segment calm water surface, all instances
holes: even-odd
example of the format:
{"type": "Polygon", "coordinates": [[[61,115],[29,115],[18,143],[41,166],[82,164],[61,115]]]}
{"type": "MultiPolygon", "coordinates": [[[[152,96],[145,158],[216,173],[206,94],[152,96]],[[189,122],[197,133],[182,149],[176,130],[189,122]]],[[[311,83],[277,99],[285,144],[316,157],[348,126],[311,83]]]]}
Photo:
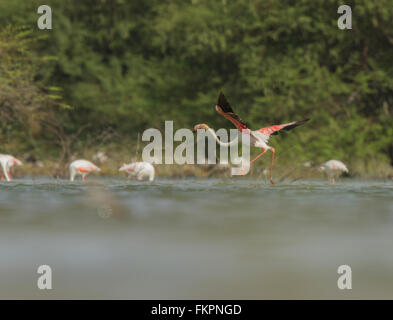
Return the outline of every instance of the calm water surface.
{"type": "Polygon", "coordinates": [[[31,178],[0,184],[0,298],[36,298],[40,299],[63,298],[177,299],[202,298],[208,299],[323,298],[345,299],[350,298],[393,298],[393,183],[389,181],[340,180],[334,187],[321,180],[305,180],[292,183],[285,182],[272,186],[255,179],[158,180],[153,183],[142,183],[121,179],[92,179],[88,184],[41,178],[31,178]],[[37,290],[37,267],[43,264],[51,265],[53,274],[53,291],[37,290]],[[337,289],[337,267],[344,264],[352,267],[353,290],[342,290],[337,289]]]}

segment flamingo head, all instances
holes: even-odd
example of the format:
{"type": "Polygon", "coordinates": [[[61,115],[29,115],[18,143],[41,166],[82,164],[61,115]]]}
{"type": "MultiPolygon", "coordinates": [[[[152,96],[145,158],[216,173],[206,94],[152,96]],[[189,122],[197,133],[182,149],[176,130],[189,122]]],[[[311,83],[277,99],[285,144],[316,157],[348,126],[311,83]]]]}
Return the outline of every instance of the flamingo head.
{"type": "Polygon", "coordinates": [[[194,131],[197,131],[199,129],[205,129],[205,130],[209,128],[210,127],[206,124],[198,124],[194,126],[194,131]]]}
{"type": "Polygon", "coordinates": [[[21,161],[15,158],[12,160],[12,165],[15,165],[22,166],[23,164],[21,161]]]}
{"type": "Polygon", "coordinates": [[[323,172],[327,169],[324,167],[326,166],[322,165],[318,167],[318,171],[323,172]]]}
{"type": "Polygon", "coordinates": [[[119,170],[119,172],[124,171],[130,172],[134,171],[134,166],[136,165],[132,164],[127,164],[123,163],[122,167],[119,170]]]}
{"type": "Polygon", "coordinates": [[[121,172],[121,171],[125,171],[126,170],[126,166],[127,166],[124,162],[121,167],[120,167],[118,171],[121,172]]]}

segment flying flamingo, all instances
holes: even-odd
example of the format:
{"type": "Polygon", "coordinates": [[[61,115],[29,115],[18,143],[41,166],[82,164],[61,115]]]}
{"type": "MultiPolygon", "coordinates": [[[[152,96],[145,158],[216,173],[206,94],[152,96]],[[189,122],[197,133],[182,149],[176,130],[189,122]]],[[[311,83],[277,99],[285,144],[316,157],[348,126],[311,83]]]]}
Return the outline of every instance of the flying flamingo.
{"type": "Polygon", "coordinates": [[[334,177],[335,173],[340,172],[338,173],[344,172],[348,173],[349,172],[345,164],[342,162],[338,160],[329,160],[321,165],[319,168],[320,171],[324,171],[326,172],[331,183],[333,184],[335,183],[335,179],[334,177]]]}
{"type": "Polygon", "coordinates": [[[90,172],[97,171],[101,171],[101,169],[99,168],[91,162],[86,160],[74,160],[70,165],[70,181],[74,181],[74,180],[77,175],[81,175],[83,181],[86,181],[86,177],[90,172]]]}
{"type": "Polygon", "coordinates": [[[138,181],[142,181],[145,177],[146,178],[150,181],[154,180],[155,173],[155,169],[154,168],[150,163],[146,162],[135,162],[133,163],[127,164],[123,164],[123,166],[118,170],[121,171],[119,172],[124,171],[128,173],[129,177],[134,176],[136,176],[138,181]]]}
{"type": "MultiPolygon", "coordinates": [[[[255,131],[251,131],[243,121],[235,114],[223,93],[220,93],[216,107],[217,112],[232,122],[240,132],[241,134],[250,136],[250,142],[252,146],[263,149],[263,151],[251,161],[249,165],[260,157],[270,149],[272,152],[272,157],[270,169],[270,180],[271,184],[274,184],[272,176],[275,149],[273,147],[266,145],[271,135],[277,135],[282,130],[290,130],[308,121],[309,119],[282,124],[265,127],[255,131]]],[[[228,143],[222,142],[211,128],[209,128],[207,124],[197,124],[194,128],[194,130],[205,129],[211,133],[219,144],[227,146],[233,143],[236,139],[228,143]]]]}
{"type": "Polygon", "coordinates": [[[2,168],[3,173],[1,175],[1,180],[4,180],[5,177],[6,181],[10,181],[13,179],[12,178],[10,170],[14,165],[22,165],[22,162],[14,157],[10,155],[8,155],[0,154],[0,164],[2,168]]]}

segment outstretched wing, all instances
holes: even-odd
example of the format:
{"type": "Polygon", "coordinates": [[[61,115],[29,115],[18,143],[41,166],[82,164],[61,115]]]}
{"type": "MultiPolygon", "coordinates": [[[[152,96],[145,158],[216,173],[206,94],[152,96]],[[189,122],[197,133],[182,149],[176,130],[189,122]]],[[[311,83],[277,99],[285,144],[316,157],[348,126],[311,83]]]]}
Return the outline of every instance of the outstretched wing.
{"type": "Polygon", "coordinates": [[[226,99],[223,93],[221,92],[219,96],[218,101],[216,107],[217,112],[219,113],[229,120],[236,126],[239,131],[241,131],[248,128],[244,121],[240,119],[238,115],[234,113],[230,105],[226,99]]]}
{"type": "Polygon", "coordinates": [[[298,126],[303,124],[308,121],[310,120],[308,119],[303,119],[305,120],[291,122],[289,123],[284,124],[276,125],[271,126],[262,128],[258,130],[261,133],[268,137],[269,137],[272,135],[276,135],[281,131],[287,131],[292,129],[298,126]]]}

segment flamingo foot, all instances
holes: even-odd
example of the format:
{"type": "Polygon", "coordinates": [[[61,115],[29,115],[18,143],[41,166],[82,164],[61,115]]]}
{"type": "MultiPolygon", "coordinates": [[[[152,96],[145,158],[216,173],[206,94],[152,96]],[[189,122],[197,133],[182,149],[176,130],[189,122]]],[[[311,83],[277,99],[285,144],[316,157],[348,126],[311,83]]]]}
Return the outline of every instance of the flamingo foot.
{"type": "Polygon", "coordinates": [[[273,180],[271,178],[270,180],[271,184],[274,185],[275,184],[273,180]]]}

